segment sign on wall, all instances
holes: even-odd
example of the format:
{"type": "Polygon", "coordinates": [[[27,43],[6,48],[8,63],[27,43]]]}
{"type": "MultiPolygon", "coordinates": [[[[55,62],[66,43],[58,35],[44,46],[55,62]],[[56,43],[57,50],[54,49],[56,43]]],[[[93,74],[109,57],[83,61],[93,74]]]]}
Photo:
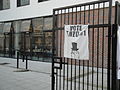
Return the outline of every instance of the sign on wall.
{"type": "Polygon", "coordinates": [[[117,78],[120,79],[120,26],[118,27],[117,36],[117,65],[118,63],[117,68],[117,78]]]}
{"type": "Polygon", "coordinates": [[[64,32],[65,30],[64,39],[64,57],[69,58],[83,60],[89,60],[89,48],[87,47],[89,47],[88,43],[89,45],[88,38],[88,25],[65,25],[65,29],[64,32]]]}

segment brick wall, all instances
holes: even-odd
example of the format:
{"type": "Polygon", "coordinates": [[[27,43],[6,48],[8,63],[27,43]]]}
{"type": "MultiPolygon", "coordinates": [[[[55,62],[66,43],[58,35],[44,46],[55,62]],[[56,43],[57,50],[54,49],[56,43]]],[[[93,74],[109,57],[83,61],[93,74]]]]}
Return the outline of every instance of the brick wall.
{"type": "MultiPolygon", "coordinates": [[[[102,27],[98,28],[90,28],[89,31],[89,57],[90,55],[89,61],[84,61],[84,65],[88,65],[89,63],[89,66],[102,67],[107,68],[108,64],[108,33],[108,27],[102,27]]],[[[95,25],[104,24],[108,24],[109,10],[109,8],[104,8],[99,9],[89,10],[83,11],[79,11],[71,13],[65,13],[68,12],[64,10],[62,14],[58,11],[58,14],[56,16],[56,28],[63,28],[65,24],[66,25],[74,24],[72,25],[79,24],[84,24],[95,25]]],[[[56,30],[55,36],[55,40],[56,52],[57,56],[63,57],[64,53],[64,30],[56,30]]],[[[66,62],[74,64],[75,64],[75,61],[77,65],[79,62],[79,60],[75,60],[77,61],[71,59],[65,59],[66,62]],[[70,61],[72,60],[72,62],[70,61]]],[[[112,24],[114,24],[115,14],[115,7],[112,7],[112,24]]],[[[82,61],[81,59],[80,64],[83,65],[83,60],[82,61]]]]}

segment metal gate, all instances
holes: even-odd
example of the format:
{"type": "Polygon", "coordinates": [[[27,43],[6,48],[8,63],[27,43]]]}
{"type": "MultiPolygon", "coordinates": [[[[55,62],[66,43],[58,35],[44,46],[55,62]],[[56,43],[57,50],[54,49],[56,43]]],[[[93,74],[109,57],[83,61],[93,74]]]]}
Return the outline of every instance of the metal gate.
{"type": "Polygon", "coordinates": [[[116,90],[116,77],[116,66],[115,60],[116,56],[116,47],[116,30],[115,15],[114,11],[116,11],[116,7],[112,7],[112,0],[100,0],[98,1],[97,1],[81,4],[55,9],[53,11],[53,49],[52,70],[52,90],[116,90]],[[78,24],[89,25],[89,31],[88,29],[89,37],[89,60],[80,60],[65,58],[64,55],[64,25],[76,25],[78,24]]]}

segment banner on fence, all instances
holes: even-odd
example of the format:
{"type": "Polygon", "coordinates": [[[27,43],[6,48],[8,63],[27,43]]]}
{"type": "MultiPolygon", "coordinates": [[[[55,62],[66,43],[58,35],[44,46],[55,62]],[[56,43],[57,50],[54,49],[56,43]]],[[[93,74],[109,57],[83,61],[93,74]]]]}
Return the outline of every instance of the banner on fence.
{"type": "Polygon", "coordinates": [[[88,25],[65,25],[64,40],[64,57],[69,58],[81,60],[89,60],[89,48],[88,50],[89,45],[88,42],[89,44],[88,39],[88,25]]]}
{"type": "Polygon", "coordinates": [[[117,36],[117,78],[120,79],[120,26],[118,27],[117,36]]]}

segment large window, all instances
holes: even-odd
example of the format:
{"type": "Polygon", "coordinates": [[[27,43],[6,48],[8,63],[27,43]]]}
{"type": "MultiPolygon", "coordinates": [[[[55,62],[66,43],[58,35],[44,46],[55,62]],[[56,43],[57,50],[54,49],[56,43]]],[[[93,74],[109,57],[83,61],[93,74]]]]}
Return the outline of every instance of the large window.
{"type": "Polygon", "coordinates": [[[41,17],[43,18],[38,18],[32,19],[33,33],[34,31],[33,37],[34,41],[33,39],[33,46],[32,44],[34,50],[35,49],[40,50],[44,49],[44,53],[46,51],[47,52],[51,52],[52,48],[51,49],[52,45],[52,31],[51,33],[52,28],[52,24],[53,18],[51,17],[41,17]]]}
{"type": "Polygon", "coordinates": [[[38,2],[49,1],[47,0],[38,0],[38,2]]]}
{"type": "Polygon", "coordinates": [[[10,7],[10,0],[0,0],[0,10],[3,10],[11,8],[10,7]]]}
{"type": "Polygon", "coordinates": [[[30,4],[30,0],[17,0],[17,7],[28,5],[30,4]]]}

